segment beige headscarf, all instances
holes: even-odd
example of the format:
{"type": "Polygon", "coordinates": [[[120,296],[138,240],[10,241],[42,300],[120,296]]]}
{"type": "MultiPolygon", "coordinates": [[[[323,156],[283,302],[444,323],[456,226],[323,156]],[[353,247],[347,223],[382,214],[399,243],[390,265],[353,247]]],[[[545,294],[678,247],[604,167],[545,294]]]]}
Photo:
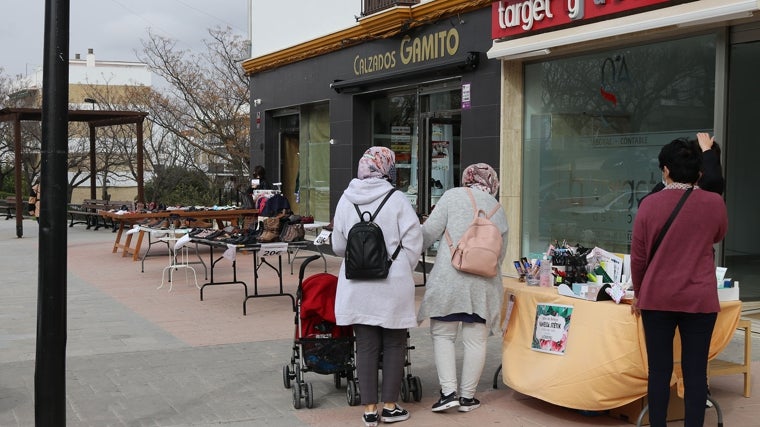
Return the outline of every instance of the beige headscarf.
{"type": "Polygon", "coordinates": [[[488,193],[493,196],[496,196],[500,185],[498,176],[494,169],[489,165],[485,163],[478,163],[469,166],[463,171],[462,180],[462,186],[475,188],[488,193]]]}

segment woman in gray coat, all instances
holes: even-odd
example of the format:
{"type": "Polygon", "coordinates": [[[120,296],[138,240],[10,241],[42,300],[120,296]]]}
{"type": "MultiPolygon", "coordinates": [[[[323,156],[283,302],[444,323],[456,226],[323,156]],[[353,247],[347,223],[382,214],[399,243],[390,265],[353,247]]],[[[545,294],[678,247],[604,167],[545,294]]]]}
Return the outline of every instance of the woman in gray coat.
{"type": "Polygon", "coordinates": [[[505,255],[508,227],[505,211],[501,207],[492,215],[491,220],[501,232],[502,244],[497,275],[491,278],[460,272],[451,265],[451,251],[442,236],[448,231],[455,245],[473,220],[475,212],[467,194],[467,187],[471,189],[478,208],[490,212],[498,203],[495,197],[499,188],[499,179],[493,168],[485,163],[469,165],[463,172],[462,187],[453,188],[445,192],[423,225],[423,247],[427,248],[437,240],[441,240],[433,267],[427,282],[425,294],[417,318],[420,323],[429,317],[436,366],[440,385],[440,398],[431,409],[437,412],[457,407],[463,413],[480,407],[480,402],[474,396],[485,362],[487,337],[498,332],[503,292],[501,272],[501,264],[505,255]],[[455,342],[460,329],[464,346],[464,355],[459,396],[457,392],[457,379],[455,349],[455,342]]]}

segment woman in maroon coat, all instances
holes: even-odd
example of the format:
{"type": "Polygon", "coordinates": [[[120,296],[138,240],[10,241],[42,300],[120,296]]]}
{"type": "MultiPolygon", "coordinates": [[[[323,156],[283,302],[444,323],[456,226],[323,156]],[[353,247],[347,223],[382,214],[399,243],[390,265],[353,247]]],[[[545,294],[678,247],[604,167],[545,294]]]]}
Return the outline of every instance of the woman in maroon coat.
{"type": "Polygon", "coordinates": [[[673,362],[673,338],[677,327],[679,331],[682,345],[681,357],[685,389],[685,427],[703,426],[707,388],[707,365],[710,340],[720,306],[717,291],[713,246],[724,238],[727,228],[727,214],[724,201],[719,194],[701,189],[697,186],[702,171],[702,154],[698,141],[682,138],[673,141],[662,148],[658,158],[665,185],[663,190],[650,195],[643,200],[634,221],[631,252],[632,276],[635,296],[633,310],[642,317],[648,356],[649,381],[648,385],[650,422],[653,427],[665,426],[673,362]],[[680,199],[690,189],[692,189],[658,247],[654,247],[660,233],[680,199]]]}

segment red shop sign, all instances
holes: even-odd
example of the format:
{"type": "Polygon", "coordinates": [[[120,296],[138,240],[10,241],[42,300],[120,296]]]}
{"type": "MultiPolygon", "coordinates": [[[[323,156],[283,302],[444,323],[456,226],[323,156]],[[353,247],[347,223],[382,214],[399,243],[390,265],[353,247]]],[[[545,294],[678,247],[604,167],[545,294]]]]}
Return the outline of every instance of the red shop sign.
{"type": "Polygon", "coordinates": [[[492,2],[492,39],[498,39],[517,36],[522,36],[559,26],[570,24],[581,24],[592,20],[657,5],[666,6],[670,4],[684,3],[683,0],[540,0],[502,0],[492,2]]]}

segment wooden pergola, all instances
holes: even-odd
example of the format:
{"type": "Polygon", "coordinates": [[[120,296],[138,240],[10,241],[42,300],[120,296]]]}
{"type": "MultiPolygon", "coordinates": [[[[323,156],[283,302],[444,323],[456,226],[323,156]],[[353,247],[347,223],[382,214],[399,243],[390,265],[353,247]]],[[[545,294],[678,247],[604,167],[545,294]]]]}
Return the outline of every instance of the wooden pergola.
{"type": "MultiPolygon", "coordinates": [[[[143,122],[148,113],[137,111],[74,110],[68,110],[68,122],[80,122],[87,123],[89,128],[90,162],[90,198],[96,199],[96,157],[96,128],[101,127],[129,124],[135,124],[136,128],[137,152],[136,166],[137,178],[138,202],[144,202],[143,157],[144,152],[143,133],[143,122]]],[[[15,189],[16,195],[16,220],[17,236],[21,238],[23,234],[22,219],[23,196],[21,175],[22,167],[21,121],[42,121],[42,110],[38,108],[5,108],[0,110],[0,122],[13,121],[14,141],[15,189]]]]}

